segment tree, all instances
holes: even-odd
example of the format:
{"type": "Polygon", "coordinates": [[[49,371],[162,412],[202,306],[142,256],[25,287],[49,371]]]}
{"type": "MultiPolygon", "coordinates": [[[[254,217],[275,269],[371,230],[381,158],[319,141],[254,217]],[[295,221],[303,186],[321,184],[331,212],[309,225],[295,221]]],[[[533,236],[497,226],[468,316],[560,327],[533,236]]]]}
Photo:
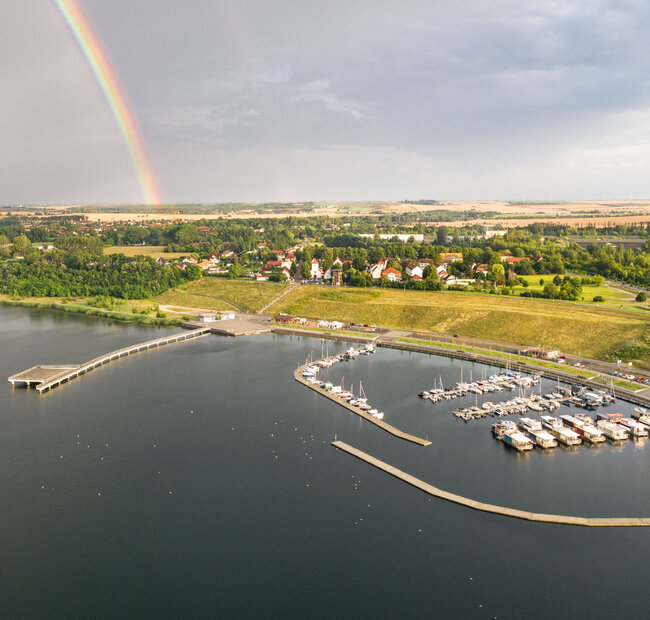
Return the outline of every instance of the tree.
{"type": "Polygon", "coordinates": [[[311,261],[303,261],[301,265],[301,275],[303,279],[307,279],[311,277],[311,261]]]}
{"type": "Polygon", "coordinates": [[[285,282],[287,279],[286,275],[284,271],[280,269],[275,269],[269,276],[269,281],[278,282],[285,282]]]}
{"type": "Polygon", "coordinates": [[[498,264],[494,263],[490,268],[488,274],[488,279],[492,281],[495,287],[495,289],[498,284],[502,284],[505,280],[505,271],[503,265],[499,263],[498,264]]]}
{"type": "Polygon", "coordinates": [[[190,264],[185,267],[184,273],[187,279],[192,281],[197,280],[203,277],[203,271],[198,265],[190,264]]]}
{"type": "Polygon", "coordinates": [[[647,301],[647,294],[644,292],[639,292],[636,297],[636,301],[639,302],[643,302],[647,301]]]}
{"type": "Polygon", "coordinates": [[[551,281],[544,286],[543,291],[543,295],[551,299],[555,299],[559,296],[560,290],[558,286],[551,281]]]}
{"type": "Polygon", "coordinates": [[[15,237],[13,241],[13,246],[14,252],[16,252],[24,254],[31,245],[29,238],[25,235],[20,235],[15,237]]]}
{"type": "Polygon", "coordinates": [[[228,271],[228,278],[230,279],[234,279],[241,276],[242,272],[242,269],[240,265],[236,263],[234,263],[229,266],[228,271]]]}
{"type": "Polygon", "coordinates": [[[601,302],[605,302],[605,298],[601,296],[598,295],[593,297],[593,302],[597,302],[597,303],[601,302]]]}

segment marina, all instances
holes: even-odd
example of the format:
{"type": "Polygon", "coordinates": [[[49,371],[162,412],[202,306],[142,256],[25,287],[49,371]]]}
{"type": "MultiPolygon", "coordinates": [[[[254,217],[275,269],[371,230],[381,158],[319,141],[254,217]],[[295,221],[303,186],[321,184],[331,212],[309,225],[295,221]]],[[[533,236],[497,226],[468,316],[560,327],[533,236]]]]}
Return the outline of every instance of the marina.
{"type": "Polygon", "coordinates": [[[432,441],[406,433],[383,421],[384,413],[368,404],[362,385],[359,386],[359,393],[356,397],[352,392],[344,389],[342,385],[336,386],[329,382],[320,381],[316,376],[321,368],[327,368],[340,362],[353,360],[360,356],[370,355],[374,353],[375,349],[373,344],[367,344],[363,348],[357,349],[351,347],[341,354],[325,357],[317,361],[305,363],[294,371],[294,378],[301,383],[364,419],[378,426],[389,433],[397,437],[422,446],[430,446],[432,441]]]}

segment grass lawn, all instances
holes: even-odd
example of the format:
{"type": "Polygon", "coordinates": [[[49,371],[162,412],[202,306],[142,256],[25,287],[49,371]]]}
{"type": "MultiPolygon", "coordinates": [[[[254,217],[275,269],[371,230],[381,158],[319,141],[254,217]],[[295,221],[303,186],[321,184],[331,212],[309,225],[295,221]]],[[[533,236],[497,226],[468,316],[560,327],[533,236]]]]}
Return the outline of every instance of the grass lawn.
{"type": "MultiPolygon", "coordinates": [[[[596,296],[601,296],[607,301],[599,302],[598,305],[605,307],[614,308],[633,309],[637,310],[642,308],[646,305],[635,301],[635,295],[620,289],[616,289],[603,286],[590,286],[586,285],[582,287],[582,302],[597,304],[591,300],[596,296]]],[[[524,290],[541,291],[544,286],[553,280],[554,275],[541,275],[537,274],[528,276],[520,276],[530,284],[527,288],[519,285],[512,288],[517,296],[524,290]],[[544,284],[540,284],[540,279],[543,279],[544,284]]]]}
{"type": "Polygon", "coordinates": [[[154,258],[162,257],[169,261],[173,259],[188,256],[191,254],[187,252],[173,253],[164,252],[164,246],[113,246],[111,247],[105,247],[103,251],[106,254],[116,254],[121,253],[127,256],[133,256],[137,255],[150,256],[154,258]]]}
{"type": "MultiPolygon", "coordinates": [[[[372,324],[380,326],[466,336],[532,346],[541,345],[557,348],[565,352],[603,359],[622,347],[646,346],[646,338],[650,341],[650,314],[623,312],[612,309],[569,302],[456,292],[427,292],[392,289],[337,289],[300,286],[269,308],[268,314],[283,312],[313,318],[372,324]]],[[[642,359],[650,357],[643,352],[635,357],[642,359]]]]}
{"type": "Polygon", "coordinates": [[[205,277],[195,281],[186,283],[175,289],[171,289],[152,299],[155,303],[175,306],[215,310],[240,309],[249,312],[256,312],[286,289],[286,284],[267,282],[256,282],[248,280],[230,280],[226,278],[214,277],[205,277]]]}

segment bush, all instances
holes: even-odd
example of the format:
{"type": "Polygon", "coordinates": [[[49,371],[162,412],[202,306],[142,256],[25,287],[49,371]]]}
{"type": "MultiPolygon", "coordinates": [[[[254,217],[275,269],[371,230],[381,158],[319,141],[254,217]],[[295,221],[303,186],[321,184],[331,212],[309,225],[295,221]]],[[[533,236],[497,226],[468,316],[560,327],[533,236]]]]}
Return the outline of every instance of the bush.
{"type": "Polygon", "coordinates": [[[639,292],[636,297],[636,301],[639,302],[643,302],[647,301],[647,294],[644,292],[639,292]]]}
{"type": "Polygon", "coordinates": [[[605,298],[599,295],[595,296],[594,296],[592,301],[598,303],[607,301],[605,299],[605,298]]]}

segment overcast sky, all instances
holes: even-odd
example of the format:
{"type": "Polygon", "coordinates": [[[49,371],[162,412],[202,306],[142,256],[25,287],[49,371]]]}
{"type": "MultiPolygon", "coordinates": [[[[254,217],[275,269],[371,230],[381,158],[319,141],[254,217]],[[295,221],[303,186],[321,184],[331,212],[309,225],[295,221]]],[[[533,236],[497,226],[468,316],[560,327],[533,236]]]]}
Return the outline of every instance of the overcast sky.
{"type": "MultiPolygon", "coordinates": [[[[647,1],[437,0],[183,0],[78,0],[109,56],[137,118],[165,202],[438,199],[621,199],[650,197],[650,9],[647,1]]],[[[2,0],[0,50],[0,204],[139,203],[143,200],[130,157],[97,83],[53,2],[42,0],[2,0]]]]}

